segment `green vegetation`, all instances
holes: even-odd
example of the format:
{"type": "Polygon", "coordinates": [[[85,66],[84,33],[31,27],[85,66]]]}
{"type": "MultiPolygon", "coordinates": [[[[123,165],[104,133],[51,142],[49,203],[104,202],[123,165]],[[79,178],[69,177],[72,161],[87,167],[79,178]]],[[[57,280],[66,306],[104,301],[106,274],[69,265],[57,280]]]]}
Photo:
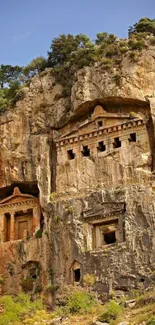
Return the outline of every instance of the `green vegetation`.
{"type": "Polygon", "coordinates": [[[38,238],[42,238],[42,235],[43,229],[39,229],[35,234],[35,237],[38,238]]]}
{"type": "Polygon", "coordinates": [[[4,296],[0,298],[0,305],[2,308],[3,312],[0,313],[0,324],[3,325],[15,324],[15,322],[20,321],[24,316],[25,315],[32,312],[33,311],[42,309],[43,307],[41,300],[36,300],[35,302],[31,302],[30,299],[30,297],[22,293],[17,296],[18,297],[13,298],[10,296],[4,296]]]}
{"type": "MultiPolygon", "coordinates": [[[[43,57],[39,57],[32,60],[27,66],[23,67],[7,65],[0,65],[0,112],[5,111],[9,107],[13,107],[16,103],[16,102],[24,97],[25,93],[23,89],[24,86],[29,86],[31,78],[38,74],[43,75],[46,68],[50,66],[52,75],[55,77],[55,82],[53,82],[53,87],[57,82],[63,86],[62,94],[59,96],[65,98],[70,96],[71,90],[74,80],[76,80],[76,72],[83,67],[90,66],[99,61],[102,65],[102,69],[110,70],[114,67],[119,68],[121,62],[126,55],[129,55],[130,62],[136,62],[139,60],[141,51],[151,45],[155,45],[155,19],[150,19],[146,17],[141,19],[131,27],[130,25],[128,32],[129,36],[128,39],[119,39],[113,34],[109,34],[105,32],[98,33],[95,40],[91,41],[88,36],[83,34],[75,35],[68,34],[68,35],[63,34],[58,37],[53,39],[49,50],[47,59],[43,57]]],[[[120,71],[114,77],[117,86],[119,86],[121,78],[120,71]]]]}
{"type": "Polygon", "coordinates": [[[83,292],[78,291],[80,292],[74,292],[69,298],[66,307],[67,311],[72,314],[77,313],[81,314],[85,313],[90,312],[91,308],[95,306],[96,302],[94,298],[90,293],[83,292]]]}
{"type": "MultiPolygon", "coordinates": [[[[60,297],[59,304],[56,304],[55,311],[47,311],[41,300],[31,301],[29,296],[22,293],[15,297],[5,296],[0,298],[0,324],[3,325],[36,325],[34,324],[42,325],[50,322],[53,318],[55,318],[63,316],[64,320],[67,318],[69,323],[73,324],[88,325],[92,325],[92,320],[98,320],[102,322],[107,322],[111,325],[115,325],[126,321],[130,324],[137,324],[155,325],[155,313],[154,315],[155,307],[155,294],[154,290],[150,291],[144,291],[142,295],[140,291],[134,290],[127,296],[122,299],[117,299],[114,297],[115,300],[111,300],[103,305],[97,300],[95,296],[88,291],[84,291],[82,288],[72,287],[71,285],[69,289],[68,286],[64,290],[65,297],[60,297]],[[135,299],[135,305],[132,307],[127,306],[125,302],[132,298],[135,299]]],[[[39,285],[35,292],[40,292],[41,289],[39,285]]],[[[53,274],[52,270],[51,274],[53,274]]]]}
{"type": "Polygon", "coordinates": [[[100,316],[99,316],[98,320],[102,322],[110,322],[112,320],[116,320],[120,315],[122,311],[122,307],[116,303],[116,302],[112,300],[113,301],[111,301],[106,304],[105,303],[104,310],[100,316]]]}
{"type": "Polygon", "coordinates": [[[151,317],[151,319],[145,324],[148,325],[155,325],[155,317],[151,317]]]}
{"type": "Polygon", "coordinates": [[[33,60],[25,67],[24,67],[22,71],[23,71],[24,76],[26,80],[27,81],[28,81],[36,75],[43,71],[47,66],[47,60],[43,57],[39,57],[33,60]]]}
{"type": "Polygon", "coordinates": [[[95,275],[93,274],[87,274],[83,276],[83,283],[87,286],[93,286],[95,284],[96,280],[95,275]]]}
{"type": "Polygon", "coordinates": [[[155,35],[155,19],[150,19],[146,17],[139,20],[139,21],[132,26],[130,26],[128,32],[130,37],[131,34],[142,33],[150,33],[154,35],[155,35]]]}
{"type": "Polygon", "coordinates": [[[0,67],[0,111],[4,111],[7,107],[8,106],[13,107],[16,103],[16,102],[24,97],[24,94],[23,87],[28,84],[32,77],[44,70],[47,65],[47,61],[46,59],[42,57],[38,57],[30,62],[26,67],[13,66],[9,65],[3,65],[3,63],[0,67]]]}

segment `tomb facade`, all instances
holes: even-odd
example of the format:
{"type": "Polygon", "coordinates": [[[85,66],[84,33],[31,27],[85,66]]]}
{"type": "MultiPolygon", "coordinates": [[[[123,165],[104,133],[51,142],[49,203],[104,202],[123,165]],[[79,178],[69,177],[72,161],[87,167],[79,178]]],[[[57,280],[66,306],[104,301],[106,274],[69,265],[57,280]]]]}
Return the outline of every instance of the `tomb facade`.
{"type": "MultiPolygon", "coordinates": [[[[57,173],[56,184],[57,192],[61,193],[65,192],[72,193],[84,191],[96,188],[99,184],[102,188],[103,185],[109,186],[115,183],[119,184],[123,184],[124,180],[130,182],[129,175],[123,178],[122,177],[122,173],[131,174],[130,170],[132,166],[134,174],[134,168],[138,168],[144,164],[151,168],[150,155],[150,149],[146,121],[140,115],[127,113],[110,113],[105,111],[102,106],[97,105],[89,118],[69,123],[59,130],[59,135],[56,140],[57,154],[57,173]]],[[[131,182],[133,177],[137,177],[136,174],[131,176],[131,182]]]]}
{"type": "Polygon", "coordinates": [[[124,230],[125,214],[125,206],[124,202],[104,202],[94,209],[88,208],[83,210],[83,217],[85,225],[87,236],[87,250],[95,250],[104,248],[105,246],[120,243],[125,240],[124,230]]]}
{"type": "Polygon", "coordinates": [[[25,194],[21,193],[17,187],[14,190],[12,195],[6,198],[0,202],[0,241],[1,243],[10,241],[19,240],[32,237],[40,228],[40,211],[39,202],[38,198],[31,196],[33,195],[25,194]]]}

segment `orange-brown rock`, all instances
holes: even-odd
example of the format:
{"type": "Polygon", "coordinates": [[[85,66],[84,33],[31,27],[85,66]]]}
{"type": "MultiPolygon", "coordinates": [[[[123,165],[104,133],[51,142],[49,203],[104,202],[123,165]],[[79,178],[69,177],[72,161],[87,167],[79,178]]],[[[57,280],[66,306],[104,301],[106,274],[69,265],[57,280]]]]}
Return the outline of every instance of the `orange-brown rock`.
{"type": "Polygon", "coordinates": [[[68,100],[61,97],[62,87],[56,84],[49,69],[33,79],[29,88],[25,88],[25,98],[17,102],[15,109],[10,109],[0,116],[0,209],[8,204],[0,219],[0,231],[1,235],[0,252],[1,259],[0,266],[1,285],[3,292],[14,293],[21,290],[29,292],[35,296],[42,292],[55,294],[57,289],[65,284],[83,284],[83,278],[87,273],[94,276],[94,289],[100,293],[103,299],[112,291],[126,291],[132,288],[150,287],[154,282],[155,255],[154,182],[154,161],[155,135],[154,131],[155,89],[155,66],[154,47],[142,51],[139,63],[133,63],[127,55],[120,65],[111,72],[105,71],[100,63],[80,70],[72,89],[70,111],[68,107],[68,100]],[[8,210],[10,196],[17,185],[21,193],[37,202],[37,206],[31,206],[33,212],[29,216],[27,204],[22,210],[17,199],[18,208],[12,205],[8,210]],[[121,76],[120,85],[116,85],[114,75],[119,72],[121,76]],[[12,214],[16,212],[14,223],[8,215],[5,220],[4,214],[12,214]],[[9,238],[6,228],[11,229],[9,238]],[[33,210],[41,208],[41,213],[33,210]],[[23,215],[18,214],[24,210],[23,215]]]}

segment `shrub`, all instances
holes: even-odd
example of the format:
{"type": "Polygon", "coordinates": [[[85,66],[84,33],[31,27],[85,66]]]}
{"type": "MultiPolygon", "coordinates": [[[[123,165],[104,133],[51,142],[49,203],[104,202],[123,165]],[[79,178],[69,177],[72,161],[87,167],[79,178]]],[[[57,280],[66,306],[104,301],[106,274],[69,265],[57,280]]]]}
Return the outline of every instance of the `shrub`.
{"type": "Polygon", "coordinates": [[[93,308],[91,307],[95,306],[96,302],[94,298],[91,294],[83,292],[74,292],[69,298],[66,307],[69,313],[84,313],[88,312],[93,308]]]}
{"type": "Polygon", "coordinates": [[[25,92],[23,88],[15,90],[13,94],[12,93],[12,97],[10,99],[9,103],[11,107],[15,107],[13,106],[15,105],[17,101],[22,100],[25,96],[25,92]]]}
{"type": "Polygon", "coordinates": [[[42,238],[42,234],[43,230],[41,229],[40,229],[35,233],[35,237],[38,238],[42,238]]]}
{"type": "Polygon", "coordinates": [[[128,46],[123,46],[125,47],[120,47],[119,50],[121,54],[127,53],[129,49],[128,46]]]}
{"type": "Polygon", "coordinates": [[[118,55],[118,50],[117,45],[112,45],[114,44],[110,45],[109,45],[106,50],[106,56],[110,58],[111,58],[116,55],[118,55]]]}
{"type": "Polygon", "coordinates": [[[27,318],[23,320],[22,324],[27,325],[32,325],[36,324],[38,325],[45,324],[43,325],[49,324],[51,323],[51,319],[55,318],[55,313],[49,313],[44,310],[39,310],[38,312],[38,309],[35,313],[28,318],[26,317],[27,318]]]}
{"type": "Polygon", "coordinates": [[[155,317],[154,315],[151,319],[150,318],[146,324],[147,325],[155,325],[155,317]]]}
{"type": "Polygon", "coordinates": [[[15,303],[18,303],[25,307],[27,311],[40,310],[44,307],[43,306],[41,299],[38,299],[33,302],[30,301],[30,296],[22,292],[23,293],[21,293],[15,298],[14,299],[15,303]]]}
{"type": "Polygon", "coordinates": [[[139,58],[139,57],[138,53],[132,52],[130,52],[129,56],[132,62],[138,62],[139,58]]]}
{"type": "Polygon", "coordinates": [[[122,307],[119,305],[114,301],[111,301],[106,304],[105,304],[103,313],[99,316],[98,320],[102,322],[110,322],[112,320],[116,320],[116,319],[120,314],[122,310],[122,307]]]}
{"type": "Polygon", "coordinates": [[[101,60],[102,64],[105,69],[109,69],[112,68],[113,60],[109,58],[102,58],[101,60]]]}
{"type": "Polygon", "coordinates": [[[145,42],[142,38],[142,40],[137,40],[134,38],[133,38],[129,40],[129,46],[131,50],[141,50],[145,48],[145,42]]]}
{"type": "Polygon", "coordinates": [[[52,204],[55,204],[56,202],[57,197],[58,199],[58,194],[56,192],[52,192],[50,196],[50,200],[52,204]]]}
{"type": "Polygon", "coordinates": [[[89,286],[93,286],[95,283],[95,278],[94,274],[86,274],[85,276],[84,274],[83,280],[84,284],[88,286],[91,285],[89,286]]]}
{"type": "Polygon", "coordinates": [[[14,322],[18,321],[26,314],[31,312],[32,311],[37,310],[43,308],[42,304],[40,300],[33,302],[30,301],[30,297],[22,293],[13,299],[11,296],[5,296],[1,298],[0,299],[0,304],[3,308],[4,309],[3,313],[0,314],[0,324],[3,325],[13,324],[14,322]]]}

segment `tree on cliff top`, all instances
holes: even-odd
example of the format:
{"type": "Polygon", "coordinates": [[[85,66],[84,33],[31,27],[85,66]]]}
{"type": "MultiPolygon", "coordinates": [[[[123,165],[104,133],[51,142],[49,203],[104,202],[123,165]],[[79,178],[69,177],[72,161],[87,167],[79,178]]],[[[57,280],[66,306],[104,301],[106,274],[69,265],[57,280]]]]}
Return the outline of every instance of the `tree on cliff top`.
{"type": "Polygon", "coordinates": [[[128,31],[129,37],[131,34],[142,33],[150,33],[154,35],[155,35],[155,19],[150,19],[146,17],[139,20],[139,21],[132,26],[129,27],[128,31]]]}
{"type": "Polygon", "coordinates": [[[28,65],[23,68],[23,72],[24,76],[23,77],[27,80],[28,78],[28,80],[35,76],[37,74],[44,70],[47,66],[47,61],[44,57],[40,56],[41,57],[37,57],[37,58],[32,60],[28,65]]]}
{"type": "Polygon", "coordinates": [[[91,41],[88,36],[83,34],[75,35],[68,34],[68,35],[63,34],[58,37],[53,39],[48,54],[48,58],[40,57],[32,60],[27,66],[23,67],[7,65],[0,65],[0,109],[4,108],[8,105],[12,105],[19,99],[21,99],[22,89],[21,89],[24,85],[28,84],[31,79],[42,71],[47,67],[51,67],[53,76],[55,76],[55,81],[63,86],[62,97],[70,96],[71,90],[74,80],[75,73],[80,69],[87,66],[93,65],[95,62],[100,61],[104,70],[109,70],[115,66],[118,66],[122,60],[128,53],[131,60],[135,62],[138,60],[140,51],[148,47],[148,44],[155,45],[155,19],[143,18],[132,26],[129,27],[129,39],[119,39],[113,34],[109,34],[105,32],[98,33],[95,41],[91,41]]]}
{"type": "MultiPolygon", "coordinates": [[[[63,34],[58,37],[59,38],[54,38],[51,45],[50,50],[48,53],[48,62],[49,66],[53,67],[57,66],[61,66],[65,64],[72,63],[78,65],[79,63],[79,57],[83,56],[83,57],[91,51],[92,55],[91,59],[93,59],[93,55],[94,45],[86,35],[82,34],[81,34],[74,36],[70,34],[67,35],[63,34]]],[[[90,57],[87,58],[87,63],[89,64],[90,57]]]]}
{"type": "Polygon", "coordinates": [[[93,62],[97,60],[97,48],[95,44],[91,42],[88,36],[81,34],[75,36],[70,34],[66,35],[62,34],[58,38],[54,38],[51,45],[50,50],[48,53],[48,66],[53,68],[53,73],[58,83],[65,87],[65,91],[66,95],[70,95],[70,91],[73,81],[74,73],[79,69],[83,68],[85,66],[89,66],[93,62]]]}

